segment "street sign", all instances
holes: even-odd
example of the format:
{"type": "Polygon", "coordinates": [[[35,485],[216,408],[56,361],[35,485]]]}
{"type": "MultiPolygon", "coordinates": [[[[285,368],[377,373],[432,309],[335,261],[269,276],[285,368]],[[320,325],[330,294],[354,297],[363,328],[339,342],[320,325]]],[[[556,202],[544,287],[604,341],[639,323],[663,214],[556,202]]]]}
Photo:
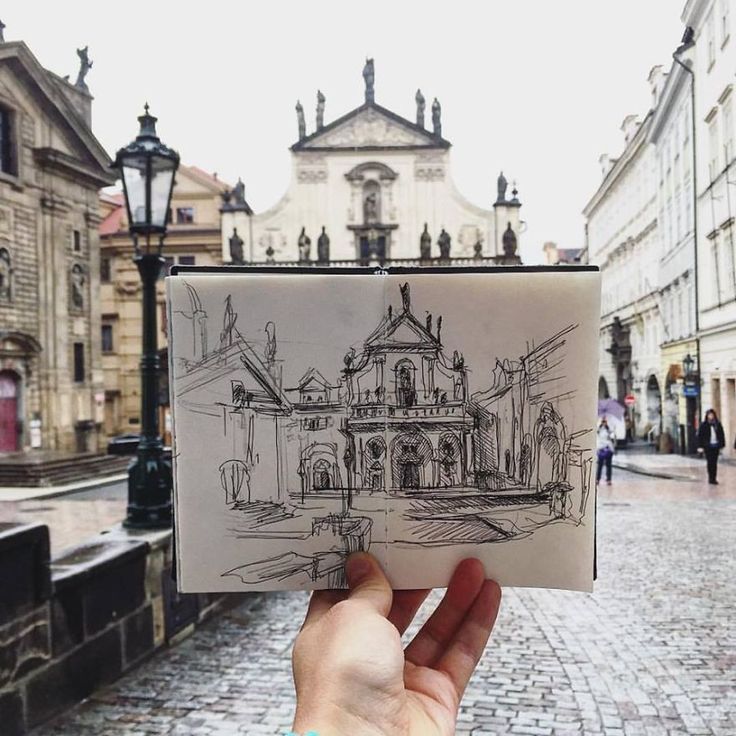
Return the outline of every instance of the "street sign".
{"type": "Polygon", "coordinates": [[[696,385],[692,385],[684,384],[682,391],[683,396],[688,397],[696,397],[699,392],[699,387],[696,385]]]}
{"type": "Polygon", "coordinates": [[[624,402],[626,406],[632,406],[636,403],[636,399],[634,395],[633,394],[629,394],[624,397],[624,402]]]}

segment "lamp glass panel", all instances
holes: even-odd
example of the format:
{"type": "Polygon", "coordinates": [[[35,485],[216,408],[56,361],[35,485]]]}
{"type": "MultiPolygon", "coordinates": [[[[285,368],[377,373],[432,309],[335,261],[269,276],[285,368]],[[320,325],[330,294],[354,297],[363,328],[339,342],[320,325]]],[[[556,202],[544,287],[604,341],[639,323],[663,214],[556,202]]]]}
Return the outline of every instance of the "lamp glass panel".
{"type": "Polygon", "coordinates": [[[151,225],[155,227],[164,228],[166,224],[174,174],[176,163],[169,158],[153,155],[151,162],[151,225]]]}
{"type": "Polygon", "coordinates": [[[131,222],[131,226],[146,226],[146,220],[146,156],[138,156],[130,155],[123,158],[122,171],[131,222]]]}

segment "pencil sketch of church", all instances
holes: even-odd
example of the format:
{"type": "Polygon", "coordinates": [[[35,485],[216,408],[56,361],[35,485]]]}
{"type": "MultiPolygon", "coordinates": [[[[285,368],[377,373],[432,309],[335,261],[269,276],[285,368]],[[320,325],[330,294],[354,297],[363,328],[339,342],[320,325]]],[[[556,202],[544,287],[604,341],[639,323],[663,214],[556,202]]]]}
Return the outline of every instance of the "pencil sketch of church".
{"type": "Polygon", "coordinates": [[[217,309],[204,308],[195,289],[184,278],[188,298],[176,317],[187,325],[187,340],[175,343],[173,371],[176,423],[195,422],[197,436],[207,440],[207,490],[227,515],[229,533],[240,539],[260,540],[263,558],[226,572],[240,577],[245,584],[300,575],[312,580],[325,575],[339,585],[345,554],[377,544],[437,546],[499,542],[522,538],[551,523],[582,523],[589,494],[592,459],[584,437],[591,428],[570,426],[559,408],[571,391],[564,390],[565,344],[576,325],[570,324],[534,344],[520,357],[498,356],[493,366],[468,366],[461,351],[444,352],[442,315],[417,317],[409,283],[403,284],[373,331],[348,350],[329,376],[307,364],[295,384],[283,386],[284,365],[280,346],[295,338],[288,325],[264,324],[261,336],[248,339],[241,330],[229,295],[217,309]],[[276,539],[282,551],[271,556],[267,551],[276,539]],[[283,552],[283,539],[295,540],[290,552],[283,552]],[[385,521],[387,506],[396,511],[390,525],[385,521]]]}

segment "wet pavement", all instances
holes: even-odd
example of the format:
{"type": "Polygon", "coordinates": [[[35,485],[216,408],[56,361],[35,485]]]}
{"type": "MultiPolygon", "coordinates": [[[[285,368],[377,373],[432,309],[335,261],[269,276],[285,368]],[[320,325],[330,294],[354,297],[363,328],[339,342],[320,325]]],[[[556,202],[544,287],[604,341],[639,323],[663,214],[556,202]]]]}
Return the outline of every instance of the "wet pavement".
{"type": "Polygon", "coordinates": [[[127,484],[124,480],[103,485],[87,490],[22,500],[7,501],[2,499],[2,489],[0,489],[0,522],[38,522],[47,524],[49,528],[52,556],[108,529],[122,521],[125,517],[127,501],[127,484]]]}
{"type": "MultiPolygon", "coordinates": [[[[718,487],[698,481],[664,480],[615,469],[612,486],[600,486],[598,504],[598,581],[593,595],[541,590],[506,589],[496,630],[464,698],[457,732],[477,736],[492,734],[605,734],[629,736],[736,734],[736,657],[734,531],[736,527],[736,466],[721,466],[718,487]]],[[[36,731],[36,736],[123,734],[283,734],[289,730],[294,707],[289,653],[304,614],[307,596],[300,593],[257,594],[202,628],[178,646],[162,652],[116,684],[100,692],[55,723],[36,731]]]]}

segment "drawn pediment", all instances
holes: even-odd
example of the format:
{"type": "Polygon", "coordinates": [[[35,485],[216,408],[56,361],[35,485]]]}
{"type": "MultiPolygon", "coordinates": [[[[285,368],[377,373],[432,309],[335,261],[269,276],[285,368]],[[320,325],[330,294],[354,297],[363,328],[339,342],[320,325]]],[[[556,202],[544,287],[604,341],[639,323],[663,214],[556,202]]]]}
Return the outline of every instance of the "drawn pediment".
{"type": "Polygon", "coordinates": [[[351,112],[295,144],[292,150],[349,149],[374,149],[403,147],[412,148],[447,148],[449,143],[399,116],[374,104],[368,104],[351,112]]]}

